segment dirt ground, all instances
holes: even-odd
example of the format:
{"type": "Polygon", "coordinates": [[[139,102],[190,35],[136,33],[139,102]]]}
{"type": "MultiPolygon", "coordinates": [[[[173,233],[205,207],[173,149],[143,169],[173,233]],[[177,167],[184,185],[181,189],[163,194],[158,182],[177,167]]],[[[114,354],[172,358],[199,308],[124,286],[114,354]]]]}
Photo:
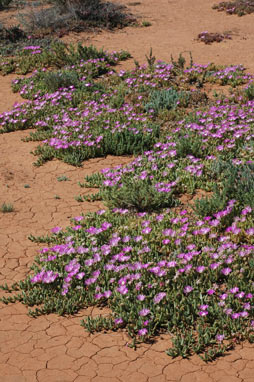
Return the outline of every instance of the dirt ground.
{"type": "MultiPolygon", "coordinates": [[[[77,316],[65,318],[51,315],[34,319],[27,316],[27,308],[20,304],[6,306],[2,304],[0,308],[0,382],[54,382],[59,381],[92,382],[168,382],[254,382],[254,346],[249,344],[237,345],[236,349],[226,356],[210,364],[205,364],[196,356],[188,360],[172,359],[164,353],[169,346],[171,340],[166,336],[156,339],[155,344],[139,346],[136,351],[127,346],[128,338],[125,332],[89,334],[80,326],[80,319],[87,315],[102,313],[95,308],[81,311],[77,316]]],[[[99,203],[79,203],[73,198],[82,191],[76,183],[82,181],[85,175],[93,173],[103,168],[126,162],[130,159],[126,157],[111,157],[90,160],[84,163],[83,168],[75,168],[56,160],[37,168],[33,166],[34,157],[31,153],[37,143],[20,141],[28,133],[23,131],[0,135],[0,205],[4,202],[12,203],[15,209],[14,213],[6,214],[0,213],[0,283],[17,281],[24,278],[32,261],[39,249],[38,245],[28,240],[29,234],[38,235],[47,234],[53,226],[67,226],[70,218],[84,212],[97,210],[103,206],[99,203]],[[56,179],[64,174],[69,180],[61,183],[56,179]]],[[[214,62],[218,64],[243,64],[249,72],[254,73],[254,15],[239,17],[216,12],[210,8],[216,0],[140,0],[141,4],[129,7],[140,19],[153,23],[150,27],[131,27],[113,32],[103,32],[99,34],[84,33],[65,37],[65,41],[74,42],[79,41],[105,48],[110,51],[124,49],[130,51],[133,57],[141,63],[145,62],[145,57],[151,46],[157,59],[170,60],[171,53],[176,58],[180,52],[191,51],[195,62],[200,63],[214,62]],[[212,32],[233,31],[233,38],[225,42],[206,45],[196,41],[196,35],[205,30],[212,32]]],[[[11,92],[11,80],[17,76],[0,77],[0,113],[11,109],[14,102],[23,102],[22,98],[11,92]]],[[[130,68],[133,64],[133,60],[122,64],[120,68],[130,68]]],[[[131,0],[120,0],[127,5],[131,0]]],[[[89,194],[91,189],[85,189],[89,194]]]]}

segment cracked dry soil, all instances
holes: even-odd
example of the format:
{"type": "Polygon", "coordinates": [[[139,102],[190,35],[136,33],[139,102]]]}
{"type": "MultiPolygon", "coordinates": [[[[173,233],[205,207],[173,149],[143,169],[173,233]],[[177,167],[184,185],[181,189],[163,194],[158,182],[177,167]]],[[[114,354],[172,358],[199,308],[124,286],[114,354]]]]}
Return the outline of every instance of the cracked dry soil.
{"type": "MultiPolygon", "coordinates": [[[[153,345],[144,344],[138,347],[136,351],[127,346],[128,338],[125,332],[89,334],[80,326],[80,321],[84,316],[105,313],[93,307],[82,311],[74,317],[61,317],[50,315],[34,319],[27,316],[27,308],[20,304],[6,306],[1,303],[0,310],[0,382],[73,382],[166,382],[254,382],[254,346],[246,343],[239,345],[230,354],[210,364],[205,364],[197,355],[188,360],[172,359],[165,354],[171,340],[165,335],[159,337],[153,345]]],[[[83,168],[74,168],[56,160],[37,168],[33,166],[34,156],[30,153],[38,143],[20,141],[28,132],[20,131],[0,136],[0,205],[4,202],[13,203],[15,210],[12,214],[0,214],[0,283],[10,283],[24,278],[40,246],[28,240],[29,234],[38,235],[46,234],[54,225],[67,226],[70,218],[83,212],[94,211],[102,207],[101,203],[78,203],[73,197],[81,192],[77,183],[87,175],[104,168],[130,161],[127,157],[110,157],[90,160],[84,163],[83,168]],[[70,180],[60,183],[56,178],[64,174],[70,180]],[[55,194],[61,198],[56,200],[55,194]]],[[[195,62],[204,63],[211,61],[223,64],[244,64],[250,72],[254,72],[254,14],[240,18],[215,12],[210,8],[215,0],[141,0],[141,4],[131,10],[153,24],[150,28],[128,28],[114,32],[104,32],[98,35],[85,33],[65,37],[66,41],[81,41],[111,50],[125,49],[130,51],[134,58],[142,63],[151,46],[159,59],[169,60],[171,54],[176,56],[183,51],[191,49],[195,62]],[[232,30],[236,32],[234,38],[224,43],[208,46],[197,43],[194,39],[202,30],[217,31],[232,30]]],[[[15,75],[0,78],[0,112],[11,109],[13,103],[23,101],[18,95],[11,92],[11,81],[15,75]]],[[[134,65],[132,61],[120,65],[126,69],[134,65]]],[[[89,194],[93,189],[85,189],[89,194]]],[[[129,3],[125,0],[121,0],[125,4],[129,3]]]]}

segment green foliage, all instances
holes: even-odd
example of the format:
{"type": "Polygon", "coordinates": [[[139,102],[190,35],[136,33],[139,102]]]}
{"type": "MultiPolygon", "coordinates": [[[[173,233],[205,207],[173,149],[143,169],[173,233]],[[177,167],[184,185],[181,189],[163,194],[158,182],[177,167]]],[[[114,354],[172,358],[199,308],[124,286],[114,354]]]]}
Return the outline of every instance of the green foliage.
{"type": "Polygon", "coordinates": [[[9,213],[14,211],[14,208],[12,204],[11,203],[7,203],[5,202],[1,205],[0,210],[3,213],[9,213]]]}
{"type": "Polygon", "coordinates": [[[78,87],[79,83],[80,83],[78,74],[74,71],[63,71],[59,72],[46,72],[44,77],[43,80],[44,83],[42,85],[46,92],[48,92],[52,93],[56,91],[60,88],[66,88],[71,86],[78,87]]]}
{"type": "Polygon", "coordinates": [[[6,8],[7,6],[8,8],[8,5],[13,1],[11,0],[0,0],[0,11],[6,8]]]}
{"type": "Polygon", "coordinates": [[[244,95],[247,99],[248,100],[254,100],[254,83],[252,83],[244,89],[244,95]]]}
{"type": "Polygon", "coordinates": [[[111,316],[109,317],[104,317],[100,315],[100,316],[94,318],[89,316],[84,320],[81,321],[81,326],[85,328],[88,332],[92,333],[95,332],[99,332],[103,330],[114,330],[115,328],[115,326],[113,318],[111,316]]]}
{"type": "Polygon", "coordinates": [[[49,39],[44,39],[42,40],[33,40],[29,42],[26,39],[26,45],[39,44],[34,54],[32,50],[24,46],[21,51],[17,45],[17,55],[9,59],[3,61],[6,63],[0,67],[1,74],[4,74],[16,71],[18,73],[25,74],[35,69],[41,69],[49,67],[58,69],[69,66],[80,64],[82,60],[86,61],[96,59],[104,59],[98,69],[92,63],[89,65],[90,69],[94,69],[96,74],[107,73],[106,64],[115,65],[117,60],[115,59],[123,60],[127,59],[131,56],[128,52],[122,51],[114,55],[109,55],[102,49],[98,49],[93,46],[83,46],[79,43],[77,46],[69,45],[57,40],[50,41],[49,39]]]}
{"type": "Polygon", "coordinates": [[[173,88],[172,88],[168,90],[156,90],[151,93],[149,100],[149,102],[145,104],[145,110],[148,111],[152,109],[155,113],[157,115],[161,110],[165,110],[175,109],[180,103],[181,102],[187,103],[188,105],[188,96],[186,93],[177,91],[173,88]]]}
{"type": "Polygon", "coordinates": [[[26,34],[17,26],[15,26],[8,28],[1,26],[0,27],[0,42],[10,43],[14,43],[19,40],[23,40],[26,38],[26,34]]]}
{"type": "Polygon", "coordinates": [[[148,21],[144,20],[143,22],[142,20],[142,26],[144,27],[148,27],[152,25],[152,23],[148,21]]]}
{"type": "Polygon", "coordinates": [[[145,55],[149,69],[152,70],[154,67],[154,63],[155,65],[156,58],[153,54],[152,48],[150,48],[149,55],[145,55]]]}
{"type": "Polygon", "coordinates": [[[154,144],[159,135],[159,127],[154,125],[152,128],[152,133],[148,134],[141,131],[137,133],[134,133],[128,130],[117,133],[113,133],[105,131],[100,147],[89,146],[85,146],[74,148],[71,147],[64,150],[55,150],[46,144],[42,146],[38,146],[34,151],[33,154],[39,156],[39,157],[35,165],[39,166],[55,158],[62,160],[66,163],[75,166],[82,166],[82,162],[91,158],[109,155],[117,155],[115,156],[137,154],[151,148],[154,144]]]}
{"type": "Polygon", "coordinates": [[[120,208],[126,208],[131,210],[152,212],[167,207],[175,207],[181,203],[173,196],[174,192],[162,193],[158,193],[154,186],[149,180],[126,180],[124,184],[121,188],[103,192],[103,198],[108,206],[111,208],[115,207],[120,208]]]}
{"type": "Polygon", "coordinates": [[[235,165],[229,162],[220,161],[215,163],[211,170],[211,177],[215,180],[213,194],[210,198],[206,197],[195,201],[195,212],[200,216],[210,216],[216,212],[225,208],[229,200],[236,200],[238,203],[238,207],[234,209],[230,218],[232,219],[244,206],[254,207],[254,168],[252,164],[239,165],[235,165]]]}
{"type": "MultiPolygon", "coordinates": [[[[28,276],[25,280],[10,286],[4,285],[0,288],[11,295],[2,297],[2,302],[9,304],[19,301],[30,307],[29,314],[33,317],[53,313],[61,315],[77,313],[81,309],[90,305],[108,306],[113,313],[106,317],[100,316],[83,320],[81,324],[87,331],[116,330],[124,326],[135,343],[139,340],[149,339],[158,333],[168,331],[173,337],[173,347],[166,352],[173,357],[181,356],[186,358],[197,352],[206,363],[225,353],[233,347],[234,342],[248,340],[253,341],[253,329],[250,324],[254,313],[249,309],[247,315],[238,315],[236,319],[225,313],[225,306],[221,306],[222,294],[227,292],[226,308],[233,312],[241,312],[244,305],[248,310],[248,303],[254,291],[252,281],[254,273],[252,254],[246,249],[253,240],[247,233],[246,228],[253,226],[253,214],[249,214],[245,220],[235,220],[240,229],[241,244],[233,246],[230,251],[230,264],[224,264],[223,251],[216,269],[212,269],[215,260],[211,256],[211,252],[218,255],[222,249],[220,241],[202,233],[193,235],[193,230],[201,227],[199,222],[185,212],[171,213],[167,210],[160,214],[134,214],[124,210],[113,211],[101,211],[79,217],[78,225],[45,237],[29,237],[34,242],[46,242],[50,247],[45,248],[42,256],[36,258],[31,270],[34,277],[28,276]],[[192,255],[191,266],[188,272],[183,272],[182,255],[192,255]],[[71,272],[80,272],[77,277],[72,277],[66,293],[64,292],[66,276],[71,272]],[[231,289],[237,287],[246,297],[235,296],[231,289]],[[223,275],[224,267],[230,265],[231,271],[228,275],[223,275]],[[169,240],[168,231],[174,232],[173,240],[169,240]],[[47,279],[40,279],[44,272],[48,272],[47,279]],[[175,240],[181,237],[181,245],[175,244],[175,240]],[[203,267],[202,272],[196,270],[202,263],[203,267]],[[127,288],[126,292],[120,290],[122,285],[127,288]],[[94,251],[94,241],[96,237],[96,255],[94,251]],[[59,247],[63,251],[59,255],[59,247]],[[206,293],[213,288],[212,293],[206,293]],[[190,243],[194,251],[190,250],[190,243]],[[187,293],[186,286],[190,288],[187,293]]],[[[221,230],[231,237],[229,243],[237,239],[226,228],[222,229],[220,220],[218,227],[212,227],[210,233],[217,234],[221,230]]],[[[209,223],[204,223],[205,228],[209,227],[209,223]]]]}
{"type": "Polygon", "coordinates": [[[185,157],[188,155],[192,155],[197,158],[203,158],[207,155],[207,151],[203,149],[203,142],[202,137],[192,133],[186,133],[186,135],[180,135],[178,140],[177,141],[177,146],[176,146],[178,154],[181,157],[185,157]]]}
{"type": "Polygon", "coordinates": [[[58,182],[67,181],[70,179],[64,175],[62,176],[57,177],[57,180],[58,182]]]}
{"type": "Polygon", "coordinates": [[[225,11],[229,14],[236,14],[239,16],[243,16],[249,14],[254,13],[254,1],[252,0],[236,0],[234,1],[226,1],[220,2],[220,3],[213,6],[213,9],[215,9],[219,11],[225,11]]]}

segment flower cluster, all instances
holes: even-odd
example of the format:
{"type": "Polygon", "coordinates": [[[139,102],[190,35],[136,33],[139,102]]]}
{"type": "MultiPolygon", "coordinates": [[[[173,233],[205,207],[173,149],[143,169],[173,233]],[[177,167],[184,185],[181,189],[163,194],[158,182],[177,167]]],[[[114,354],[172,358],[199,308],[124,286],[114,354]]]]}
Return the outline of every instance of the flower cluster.
{"type": "Polygon", "coordinates": [[[28,279],[32,289],[26,287],[26,302],[37,304],[45,292],[48,300],[54,299],[59,309],[64,312],[67,299],[71,304],[82,295],[82,304],[91,304],[106,303],[111,307],[116,327],[125,325],[133,336],[145,337],[153,335],[156,328],[167,326],[169,331],[173,333],[176,328],[183,323],[191,328],[192,324],[205,328],[211,337],[211,341],[221,342],[226,338],[231,338],[240,327],[244,330],[250,329],[254,313],[253,297],[254,293],[252,262],[254,247],[253,235],[250,231],[254,226],[254,219],[252,210],[248,205],[234,221],[230,227],[222,228],[222,218],[230,214],[236,202],[231,200],[225,210],[201,220],[194,219],[185,209],[176,214],[166,210],[158,215],[142,213],[134,215],[126,211],[102,211],[72,219],[77,224],[64,231],[56,227],[52,239],[63,243],[43,248],[37,262],[37,273],[28,279]],[[231,228],[238,228],[237,232],[231,228]]]}

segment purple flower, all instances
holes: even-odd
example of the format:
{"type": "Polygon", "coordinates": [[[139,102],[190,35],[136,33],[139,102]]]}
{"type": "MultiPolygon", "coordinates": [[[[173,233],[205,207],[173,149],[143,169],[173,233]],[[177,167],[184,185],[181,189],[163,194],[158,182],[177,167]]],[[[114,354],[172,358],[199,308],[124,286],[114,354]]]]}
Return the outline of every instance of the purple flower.
{"type": "Polygon", "coordinates": [[[85,273],[83,272],[81,272],[77,274],[76,277],[76,278],[80,280],[84,277],[85,273]]]}
{"type": "Polygon", "coordinates": [[[102,298],[103,296],[103,294],[102,293],[98,293],[94,295],[94,298],[97,299],[97,300],[102,298]]]}
{"type": "Polygon", "coordinates": [[[184,293],[186,294],[190,293],[193,289],[194,288],[190,286],[186,286],[184,289],[184,293]]]}
{"type": "Polygon", "coordinates": [[[62,229],[63,228],[57,226],[53,228],[52,227],[51,232],[56,234],[60,232],[62,229]]]}
{"type": "Polygon", "coordinates": [[[145,299],[145,295],[141,294],[137,296],[137,300],[142,301],[146,300],[145,299]]]}
{"type": "Polygon", "coordinates": [[[234,296],[240,299],[244,297],[245,295],[245,293],[244,292],[240,292],[238,293],[234,296]]]}
{"type": "Polygon", "coordinates": [[[252,236],[250,235],[254,235],[254,228],[253,227],[246,230],[246,234],[252,236]]]}
{"type": "Polygon", "coordinates": [[[109,290],[103,292],[105,293],[103,294],[105,298],[109,298],[112,294],[113,293],[109,290]]]}
{"type": "Polygon", "coordinates": [[[142,309],[139,313],[140,316],[147,316],[150,312],[150,310],[146,308],[142,309]]]}
{"type": "Polygon", "coordinates": [[[208,307],[208,305],[202,304],[204,305],[200,305],[199,308],[201,311],[206,311],[208,307]]]}
{"type": "Polygon", "coordinates": [[[128,289],[125,285],[121,285],[121,286],[117,288],[117,290],[120,294],[125,295],[128,293],[128,289]]]}
{"type": "Polygon", "coordinates": [[[239,290],[239,288],[237,287],[232,288],[230,289],[230,293],[234,294],[238,292],[239,290]]]}
{"type": "Polygon", "coordinates": [[[116,318],[114,321],[116,325],[119,325],[123,323],[123,319],[121,318],[116,318]]]}
{"type": "Polygon", "coordinates": [[[198,266],[196,269],[196,270],[198,273],[202,273],[205,269],[207,267],[203,266],[198,266]]]}
{"type": "Polygon", "coordinates": [[[216,335],[216,337],[217,341],[222,342],[224,340],[225,336],[223,334],[220,334],[216,335]]]}
{"type": "Polygon", "coordinates": [[[166,295],[166,293],[164,292],[160,292],[162,293],[159,293],[155,296],[153,300],[155,304],[159,303],[166,295]]]}
{"type": "Polygon", "coordinates": [[[150,233],[152,229],[149,227],[147,227],[143,229],[142,232],[144,234],[149,234],[150,233]]]}
{"type": "Polygon", "coordinates": [[[199,314],[202,318],[203,317],[207,315],[208,315],[208,311],[203,310],[199,312],[199,314]]]}
{"type": "Polygon", "coordinates": [[[248,206],[244,208],[241,213],[242,215],[246,215],[252,211],[252,208],[249,206],[248,206]]]}
{"type": "Polygon", "coordinates": [[[222,268],[221,273],[226,276],[230,274],[232,271],[232,269],[228,267],[223,269],[222,268]]]}
{"type": "Polygon", "coordinates": [[[207,292],[208,295],[213,295],[215,292],[215,290],[213,289],[208,289],[207,292]]]}
{"type": "Polygon", "coordinates": [[[218,268],[220,264],[221,263],[213,263],[210,265],[210,269],[214,270],[218,268]]]}
{"type": "Polygon", "coordinates": [[[143,328],[139,330],[138,333],[139,336],[143,336],[147,334],[148,332],[149,331],[145,328],[143,328]]]}

